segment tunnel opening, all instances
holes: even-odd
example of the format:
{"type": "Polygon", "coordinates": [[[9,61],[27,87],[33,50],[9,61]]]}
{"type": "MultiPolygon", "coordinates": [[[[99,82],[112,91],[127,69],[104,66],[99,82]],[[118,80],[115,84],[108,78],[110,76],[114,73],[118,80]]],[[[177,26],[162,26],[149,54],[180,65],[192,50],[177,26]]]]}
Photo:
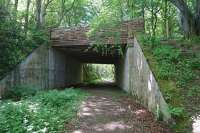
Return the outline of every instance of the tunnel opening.
{"type": "Polygon", "coordinates": [[[121,60],[121,56],[117,54],[113,55],[109,54],[105,55],[102,55],[102,53],[100,53],[92,51],[87,51],[89,46],[80,47],[80,46],[67,46],[63,47],[55,47],[53,48],[56,67],[54,68],[59,70],[55,73],[56,84],[57,83],[59,88],[60,84],[62,88],[67,87],[74,87],[91,86],[95,87],[96,86],[117,86],[117,77],[116,64],[121,60]]]}
{"type": "Polygon", "coordinates": [[[116,81],[115,74],[115,65],[113,64],[94,64],[88,63],[83,65],[83,83],[88,84],[106,84],[113,83],[113,85],[116,81]]]}

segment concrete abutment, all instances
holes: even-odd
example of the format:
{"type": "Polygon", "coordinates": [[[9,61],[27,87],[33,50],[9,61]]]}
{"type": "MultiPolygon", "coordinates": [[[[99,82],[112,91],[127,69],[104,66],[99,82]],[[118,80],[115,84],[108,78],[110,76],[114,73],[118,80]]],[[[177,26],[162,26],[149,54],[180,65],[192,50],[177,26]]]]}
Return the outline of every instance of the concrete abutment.
{"type": "Polygon", "coordinates": [[[163,97],[162,93],[161,93],[157,82],[151,70],[139,44],[135,38],[129,45],[127,45],[126,51],[124,56],[118,62],[116,66],[116,78],[118,86],[127,92],[133,95],[137,99],[139,103],[146,107],[152,112],[154,113],[156,117],[163,117],[161,118],[165,121],[171,120],[171,116],[169,112],[168,106],[163,97]]]}

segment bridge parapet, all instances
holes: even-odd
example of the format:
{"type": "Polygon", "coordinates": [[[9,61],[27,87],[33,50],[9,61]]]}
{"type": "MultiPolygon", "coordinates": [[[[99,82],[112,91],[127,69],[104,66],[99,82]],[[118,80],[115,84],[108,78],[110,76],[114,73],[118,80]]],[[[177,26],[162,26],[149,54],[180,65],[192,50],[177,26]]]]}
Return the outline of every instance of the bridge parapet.
{"type": "MultiPolygon", "coordinates": [[[[75,45],[79,45],[77,46],[84,45],[89,45],[95,41],[93,39],[88,37],[87,34],[90,29],[89,27],[77,27],[79,28],[68,29],[58,28],[60,29],[55,29],[51,30],[51,36],[52,46],[66,46],[71,45],[69,46],[75,45]]],[[[110,36],[105,36],[104,33],[109,32],[119,32],[119,44],[127,44],[129,38],[133,38],[133,33],[144,30],[144,23],[143,19],[135,19],[137,20],[124,21],[116,28],[109,28],[100,30],[95,36],[97,36],[101,38],[103,44],[116,44],[114,37],[110,36]]]]}

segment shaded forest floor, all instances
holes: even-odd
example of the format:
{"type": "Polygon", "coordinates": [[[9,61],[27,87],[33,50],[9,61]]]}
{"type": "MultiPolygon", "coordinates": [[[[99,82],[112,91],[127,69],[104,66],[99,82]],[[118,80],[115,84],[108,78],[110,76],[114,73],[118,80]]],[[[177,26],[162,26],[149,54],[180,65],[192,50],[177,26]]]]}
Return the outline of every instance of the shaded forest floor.
{"type": "Polygon", "coordinates": [[[158,122],[154,119],[153,114],[149,112],[143,107],[135,102],[134,101],[133,97],[129,96],[118,88],[111,86],[91,86],[83,88],[83,89],[90,94],[88,98],[83,102],[78,113],[77,119],[71,123],[66,125],[66,129],[70,129],[66,132],[75,133],[170,133],[169,128],[163,123],[158,122]]]}

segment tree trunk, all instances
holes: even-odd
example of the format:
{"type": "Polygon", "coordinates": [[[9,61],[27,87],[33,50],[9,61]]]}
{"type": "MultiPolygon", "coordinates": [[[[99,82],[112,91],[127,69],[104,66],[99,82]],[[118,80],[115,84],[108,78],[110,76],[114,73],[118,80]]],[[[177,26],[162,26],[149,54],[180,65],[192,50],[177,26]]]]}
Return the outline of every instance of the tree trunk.
{"type": "Polygon", "coordinates": [[[27,36],[28,27],[29,21],[29,9],[31,1],[32,0],[27,0],[26,10],[25,21],[25,27],[24,25],[25,32],[25,36],[27,36]]]}
{"type": "Polygon", "coordinates": [[[18,9],[17,11],[18,5],[18,0],[15,0],[14,7],[14,13],[13,11],[14,17],[13,15],[15,21],[17,19],[17,15],[18,9]]]}
{"type": "Polygon", "coordinates": [[[196,2],[196,13],[194,14],[193,15],[185,1],[183,0],[168,0],[179,9],[181,17],[180,16],[181,20],[181,24],[182,28],[185,33],[186,36],[189,37],[195,35],[195,36],[199,36],[200,34],[200,21],[199,17],[200,19],[200,14],[199,10],[200,6],[200,0],[196,0],[197,4],[196,2]]]}
{"type": "Polygon", "coordinates": [[[44,4],[43,0],[37,0],[36,3],[36,25],[37,29],[42,29],[44,26],[44,19],[46,14],[45,13],[45,2],[44,4]]]}
{"type": "Polygon", "coordinates": [[[166,0],[164,2],[164,25],[163,30],[164,28],[163,32],[166,38],[168,39],[169,37],[169,27],[168,14],[167,16],[168,12],[168,1],[166,0]]]}
{"type": "Polygon", "coordinates": [[[10,1],[12,0],[7,0],[6,2],[6,6],[8,10],[9,9],[10,1]]]}
{"type": "Polygon", "coordinates": [[[196,11],[195,18],[196,30],[196,34],[199,35],[200,35],[200,0],[196,0],[196,11]]]}
{"type": "Polygon", "coordinates": [[[143,3],[142,1],[142,7],[141,12],[144,23],[144,34],[146,31],[145,24],[146,26],[145,17],[145,2],[146,4],[145,0],[143,3]]]}
{"type": "Polygon", "coordinates": [[[37,29],[40,29],[41,27],[41,16],[40,18],[41,14],[41,10],[42,0],[36,0],[36,25],[37,29]]]}

